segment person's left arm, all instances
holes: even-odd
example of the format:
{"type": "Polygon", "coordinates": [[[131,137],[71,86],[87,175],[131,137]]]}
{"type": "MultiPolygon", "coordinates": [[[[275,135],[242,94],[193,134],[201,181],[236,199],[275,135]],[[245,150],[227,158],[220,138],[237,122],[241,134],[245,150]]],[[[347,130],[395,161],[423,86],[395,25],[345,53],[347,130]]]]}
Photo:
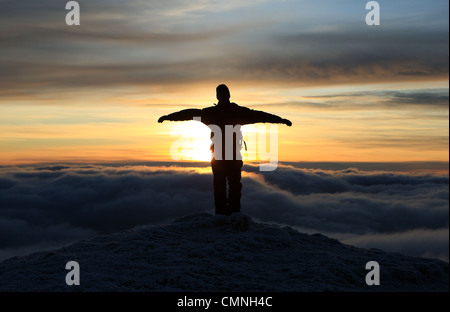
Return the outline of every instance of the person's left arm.
{"type": "Polygon", "coordinates": [[[260,123],[277,123],[284,124],[288,126],[292,126],[292,122],[279,116],[265,112],[247,108],[242,112],[242,116],[241,124],[243,125],[247,124],[260,123]]]}

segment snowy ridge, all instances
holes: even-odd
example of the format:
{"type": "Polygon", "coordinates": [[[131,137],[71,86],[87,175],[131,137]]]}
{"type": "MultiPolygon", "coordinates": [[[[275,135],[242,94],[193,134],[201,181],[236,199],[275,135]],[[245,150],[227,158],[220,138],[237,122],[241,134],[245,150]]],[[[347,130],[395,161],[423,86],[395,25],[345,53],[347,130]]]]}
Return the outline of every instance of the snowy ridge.
{"type": "Polygon", "coordinates": [[[330,291],[449,291],[448,264],[440,260],[417,258],[372,249],[368,250],[343,244],[320,234],[308,235],[287,227],[259,223],[242,214],[235,214],[229,217],[206,214],[194,214],[176,220],[168,224],[147,226],[81,241],[58,250],[35,253],[28,256],[11,258],[0,263],[0,291],[209,291],[287,291],[291,292],[330,291]],[[368,261],[376,261],[381,265],[381,286],[368,286],[364,280],[368,271],[365,267],[368,261]],[[69,271],[64,267],[68,261],[77,261],[80,266],[81,286],[67,286],[64,279],[69,271]]]}

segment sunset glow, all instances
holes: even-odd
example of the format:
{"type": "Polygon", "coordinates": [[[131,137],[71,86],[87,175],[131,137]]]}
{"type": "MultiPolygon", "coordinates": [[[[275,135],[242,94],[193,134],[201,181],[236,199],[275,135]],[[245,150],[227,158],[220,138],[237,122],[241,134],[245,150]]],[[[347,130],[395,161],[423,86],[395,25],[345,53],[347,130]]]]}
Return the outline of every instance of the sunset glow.
{"type": "Polygon", "coordinates": [[[171,161],[171,145],[181,136],[193,138],[183,148],[183,160],[209,161],[210,157],[208,128],[195,122],[157,124],[159,116],[188,108],[202,108],[216,104],[215,87],[224,82],[231,88],[231,100],[241,105],[289,118],[293,123],[293,127],[279,126],[278,157],[280,161],[395,162],[422,161],[449,161],[448,113],[448,1],[432,1],[431,5],[417,0],[400,7],[395,1],[383,4],[382,26],[370,27],[364,23],[365,7],[358,1],[339,3],[319,1],[308,3],[301,1],[210,2],[199,1],[156,5],[152,2],[138,6],[98,2],[80,1],[83,13],[81,26],[71,27],[64,24],[63,13],[52,7],[52,1],[34,5],[32,15],[18,2],[2,1],[2,12],[6,12],[0,36],[0,133],[0,164],[48,162],[171,161]]]}

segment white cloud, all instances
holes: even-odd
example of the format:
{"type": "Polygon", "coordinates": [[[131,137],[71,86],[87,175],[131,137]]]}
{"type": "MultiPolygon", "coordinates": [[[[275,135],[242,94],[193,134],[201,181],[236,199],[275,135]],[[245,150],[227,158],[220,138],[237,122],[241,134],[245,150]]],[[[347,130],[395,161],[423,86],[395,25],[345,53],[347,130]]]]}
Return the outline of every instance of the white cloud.
{"type": "MultiPolygon", "coordinates": [[[[211,173],[207,169],[153,166],[101,165],[89,166],[69,165],[63,166],[0,167],[0,220],[1,226],[0,244],[3,254],[11,255],[14,249],[20,250],[81,239],[87,236],[114,232],[140,225],[157,223],[196,212],[214,213],[211,173]]],[[[384,246],[392,250],[399,250],[412,255],[436,257],[448,260],[448,238],[443,237],[448,231],[448,176],[424,174],[401,174],[390,172],[367,172],[355,170],[323,170],[299,169],[281,165],[275,172],[260,174],[256,167],[245,165],[244,170],[242,206],[242,212],[262,221],[289,225],[310,232],[317,232],[368,247],[384,246]]]]}

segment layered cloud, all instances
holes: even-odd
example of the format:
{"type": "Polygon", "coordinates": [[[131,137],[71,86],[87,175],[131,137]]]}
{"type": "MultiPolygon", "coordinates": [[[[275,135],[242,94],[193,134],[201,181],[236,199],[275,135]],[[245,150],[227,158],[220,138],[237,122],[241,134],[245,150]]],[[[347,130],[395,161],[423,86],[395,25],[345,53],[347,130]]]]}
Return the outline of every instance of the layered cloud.
{"type": "Polygon", "coordinates": [[[85,88],[140,87],[147,86],[157,87],[182,84],[186,86],[213,81],[231,80],[237,83],[250,85],[256,82],[260,84],[299,86],[396,82],[403,81],[448,80],[448,20],[439,12],[449,5],[437,2],[430,6],[426,14],[419,14],[410,8],[390,8],[391,16],[385,19],[383,27],[371,28],[364,24],[365,8],[357,1],[341,4],[333,4],[324,10],[319,3],[313,5],[290,1],[191,1],[187,3],[183,1],[79,1],[82,9],[82,24],[78,27],[69,27],[64,23],[65,1],[50,0],[38,2],[23,0],[0,2],[2,17],[0,36],[0,69],[3,74],[0,78],[0,99],[15,99],[26,96],[85,88]],[[312,20],[307,11],[317,18],[312,20]],[[429,23],[430,15],[434,22],[429,23]]]}
{"type": "MultiPolygon", "coordinates": [[[[449,89],[423,89],[408,91],[403,90],[391,91],[384,90],[382,91],[371,91],[357,92],[339,93],[324,95],[316,95],[302,96],[300,100],[289,102],[284,102],[261,105],[259,106],[295,106],[305,108],[320,109],[324,110],[331,109],[335,111],[366,110],[408,110],[410,114],[419,111],[423,111],[424,108],[433,109],[428,113],[444,112],[448,112],[449,106],[449,89]]],[[[446,116],[437,115],[436,117],[446,118],[446,116]]]]}
{"type": "MultiPolygon", "coordinates": [[[[208,167],[190,167],[121,165],[111,166],[62,165],[54,166],[2,167],[0,178],[0,257],[4,258],[37,250],[59,246],[81,239],[147,224],[166,222],[181,216],[197,212],[213,212],[212,176],[208,167]]],[[[361,171],[357,169],[335,170],[303,169],[282,165],[274,172],[260,173],[256,166],[245,165],[243,175],[243,212],[258,220],[288,225],[309,233],[320,233],[337,238],[344,242],[367,248],[381,248],[417,256],[438,257],[448,261],[448,234],[449,206],[448,175],[428,174],[403,174],[391,172],[361,171]]]]}

